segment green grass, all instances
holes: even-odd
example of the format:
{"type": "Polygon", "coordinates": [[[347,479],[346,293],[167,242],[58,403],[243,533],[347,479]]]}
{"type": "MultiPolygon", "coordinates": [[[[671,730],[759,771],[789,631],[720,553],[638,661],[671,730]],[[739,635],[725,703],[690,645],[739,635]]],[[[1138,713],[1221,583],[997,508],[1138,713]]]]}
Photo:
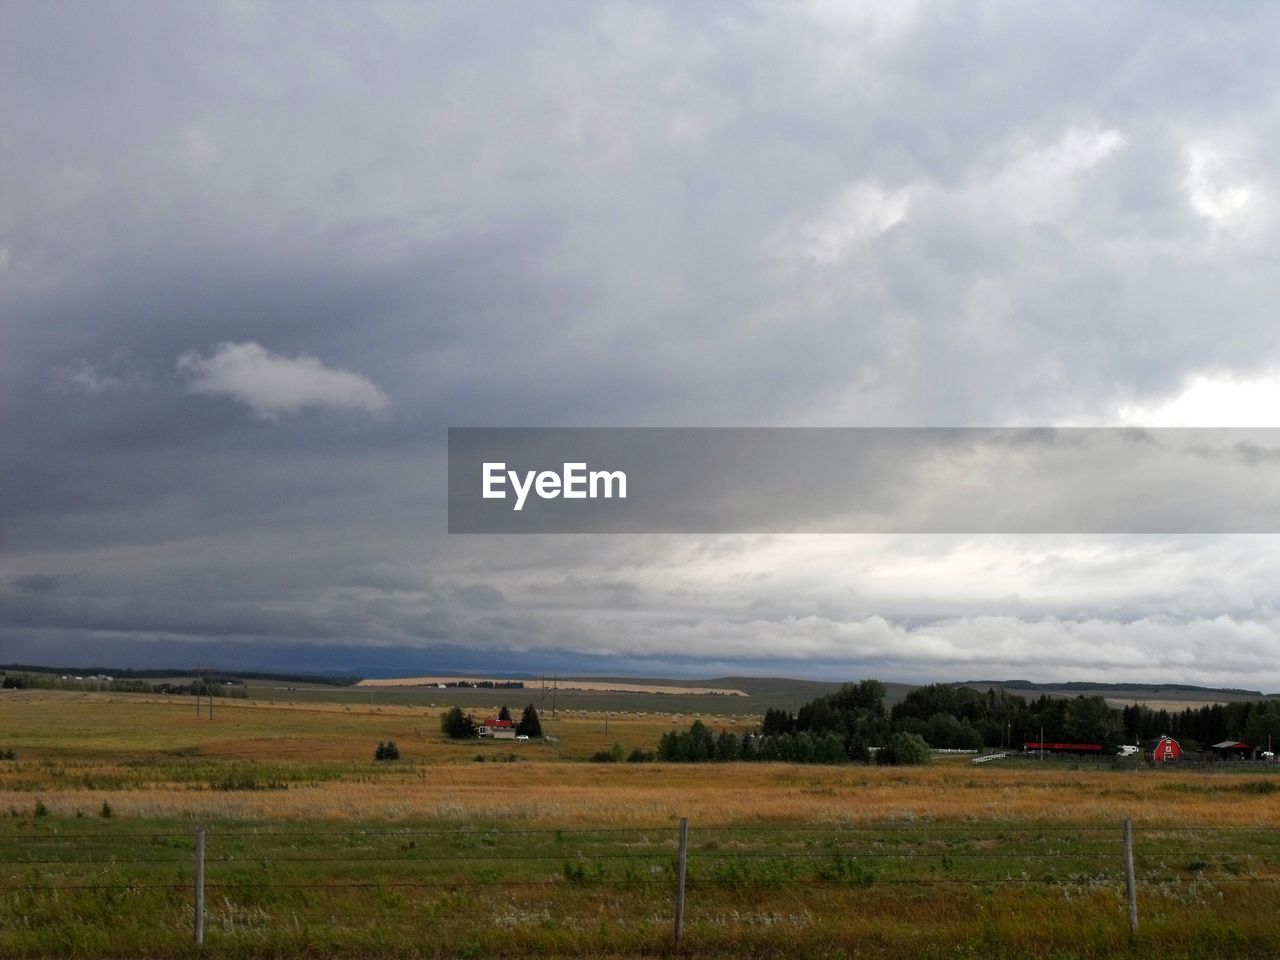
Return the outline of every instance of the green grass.
{"type": "MultiPolygon", "coordinates": [[[[986,957],[1100,957],[1107,956],[1225,957],[1280,949],[1280,887],[1258,878],[1280,876],[1280,831],[1147,829],[1137,835],[1143,926],[1137,946],[1128,942],[1120,842],[1114,824],[979,824],[946,827],[879,824],[849,830],[799,825],[691,829],[688,880],[687,945],[697,955],[793,956],[797,955],[962,956],[980,944],[986,957]]],[[[516,831],[480,819],[466,824],[209,823],[206,956],[308,957],[336,951],[374,957],[552,954],[611,956],[670,952],[677,831],[674,823],[646,827],[516,831]]],[[[0,954],[7,957],[100,956],[162,957],[191,954],[194,839],[191,823],[21,816],[0,820],[0,954]]]]}

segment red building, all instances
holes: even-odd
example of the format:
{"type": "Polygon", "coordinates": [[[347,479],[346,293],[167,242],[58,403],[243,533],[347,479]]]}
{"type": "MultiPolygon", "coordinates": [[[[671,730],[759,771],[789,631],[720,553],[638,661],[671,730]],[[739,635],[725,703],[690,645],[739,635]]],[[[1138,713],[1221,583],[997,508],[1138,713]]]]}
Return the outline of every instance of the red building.
{"type": "Polygon", "coordinates": [[[516,729],[513,721],[494,718],[488,718],[478,727],[478,735],[483,738],[504,739],[516,739],[516,729]]]}
{"type": "Polygon", "coordinates": [[[1146,755],[1148,759],[1154,762],[1163,762],[1181,759],[1183,752],[1177,741],[1168,736],[1163,736],[1149,743],[1146,755]]]}

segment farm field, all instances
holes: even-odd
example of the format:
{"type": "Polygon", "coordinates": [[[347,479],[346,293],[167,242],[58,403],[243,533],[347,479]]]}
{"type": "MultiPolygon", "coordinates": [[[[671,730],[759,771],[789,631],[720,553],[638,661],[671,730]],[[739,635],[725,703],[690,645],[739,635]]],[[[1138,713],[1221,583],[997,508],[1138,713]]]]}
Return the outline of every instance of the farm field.
{"type": "MultiPolygon", "coordinates": [[[[439,734],[439,707],[219,699],[213,720],[197,719],[189,699],[29,690],[0,696],[0,749],[14,749],[16,760],[0,762],[0,956],[195,956],[192,943],[194,830],[207,829],[206,956],[630,956],[671,954],[677,821],[690,822],[685,949],[693,955],[768,956],[1251,957],[1280,953],[1280,775],[1264,772],[1088,771],[1059,763],[974,766],[952,757],[923,768],[757,764],[593,764],[586,758],[612,745],[651,747],[662,733],[691,717],[616,716],[566,712],[544,724],[559,743],[448,742],[439,734]],[[1131,942],[1124,898],[1121,820],[1134,821],[1142,926],[1131,942]],[[375,764],[372,749],[388,738],[400,745],[400,762],[375,764]]],[[[711,726],[747,729],[748,721],[702,716],[711,726]]]]}
{"type": "MultiPolygon", "coordinates": [[[[246,684],[251,698],[295,702],[324,702],[356,705],[390,703],[425,707],[458,705],[468,709],[488,709],[504,702],[512,705],[531,702],[549,711],[554,700],[560,710],[584,710],[599,712],[729,715],[758,718],[768,708],[794,709],[810,699],[837,691],[839,683],[788,679],[756,678],[722,678],[683,685],[672,680],[607,678],[571,681],[576,687],[562,686],[553,694],[551,677],[544,692],[540,680],[525,680],[525,688],[502,690],[483,688],[444,688],[396,684],[381,679],[350,687],[249,679],[246,684]],[[743,692],[745,696],[700,692],[709,689],[730,689],[743,692]],[[624,683],[642,689],[628,690],[618,689],[624,683]],[[610,689],[584,689],[588,685],[606,686],[610,689]]],[[[908,684],[887,684],[886,702],[891,705],[912,689],[908,684]]]]}

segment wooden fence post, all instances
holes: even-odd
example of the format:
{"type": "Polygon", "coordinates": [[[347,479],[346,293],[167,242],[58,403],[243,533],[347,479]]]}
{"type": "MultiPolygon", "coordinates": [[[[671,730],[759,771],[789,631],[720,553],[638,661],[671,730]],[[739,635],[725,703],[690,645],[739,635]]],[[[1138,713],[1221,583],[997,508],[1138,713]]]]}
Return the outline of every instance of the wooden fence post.
{"type": "Polygon", "coordinates": [[[1134,861],[1132,819],[1126,818],[1123,823],[1123,831],[1129,923],[1131,936],[1136,936],[1138,932],[1138,919],[1135,868],[1134,861]]]}
{"type": "Polygon", "coordinates": [[[687,818],[681,817],[679,825],[679,832],[674,931],[674,938],[677,945],[681,942],[683,935],[688,843],[688,823],[687,818]]]}
{"type": "Polygon", "coordinates": [[[202,946],[204,937],[205,901],[205,830],[202,826],[196,830],[195,857],[195,900],[194,933],[196,946],[202,946]]]}

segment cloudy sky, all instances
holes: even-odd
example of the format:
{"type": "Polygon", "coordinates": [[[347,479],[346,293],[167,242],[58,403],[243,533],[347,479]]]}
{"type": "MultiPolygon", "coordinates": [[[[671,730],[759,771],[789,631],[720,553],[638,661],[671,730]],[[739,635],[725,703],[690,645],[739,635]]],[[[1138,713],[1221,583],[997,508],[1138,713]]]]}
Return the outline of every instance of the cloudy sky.
{"type": "Polygon", "coordinates": [[[825,677],[1170,680],[1280,690],[1280,539],[1274,536],[451,536],[445,533],[445,430],[451,426],[960,426],[1017,425],[1280,426],[1280,175],[1274,159],[1280,136],[1280,8],[1261,4],[669,4],[2,3],[0,47],[0,660],[353,669],[550,669],[658,674],[782,673],[825,677]]]}

